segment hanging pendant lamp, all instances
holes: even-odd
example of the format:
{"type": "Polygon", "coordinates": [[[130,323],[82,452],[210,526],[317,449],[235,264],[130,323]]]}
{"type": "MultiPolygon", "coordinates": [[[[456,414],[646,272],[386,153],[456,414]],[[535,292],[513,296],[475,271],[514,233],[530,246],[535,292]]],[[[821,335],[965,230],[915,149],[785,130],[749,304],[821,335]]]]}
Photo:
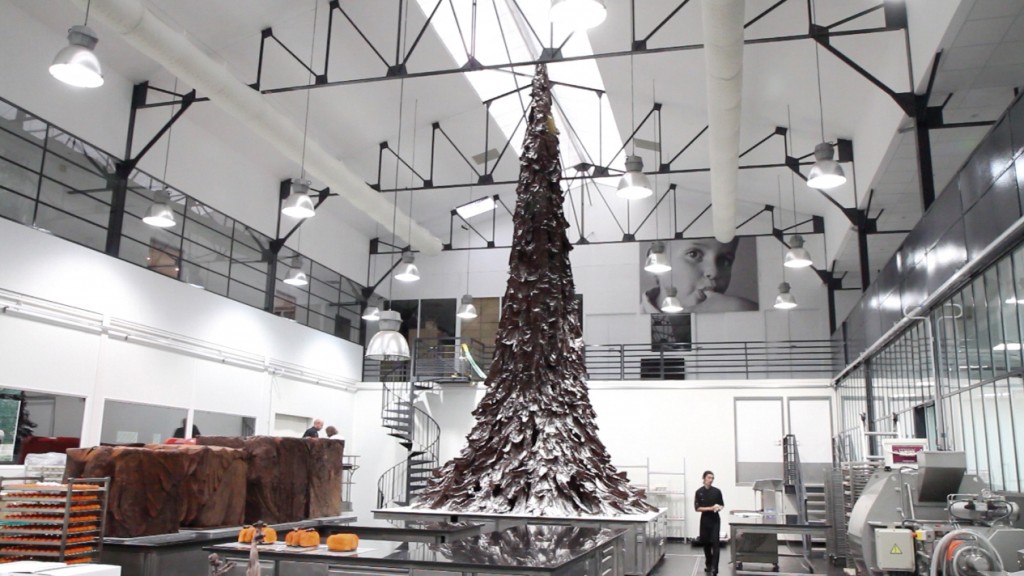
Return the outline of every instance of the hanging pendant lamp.
{"type": "Polygon", "coordinates": [[[669,259],[665,253],[665,244],[660,241],[652,242],[652,244],[646,259],[644,269],[649,272],[657,274],[661,274],[672,270],[669,259]]]}
{"type": "Polygon", "coordinates": [[[309,195],[310,181],[296,178],[291,180],[291,192],[284,202],[281,209],[282,213],[292,218],[303,219],[309,218],[315,216],[315,210],[313,202],[309,195]]]}
{"type": "Polygon", "coordinates": [[[414,282],[420,279],[418,268],[415,263],[415,258],[413,252],[406,252],[402,254],[401,262],[396,269],[394,278],[403,282],[414,282]]]}
{"type": "Polygon", "coordinates": [[[77,87],[92,88],[102,86],[104,81],[100,64],[98,59],[93,51],[98,41],[98,37],[92,29],[84,25],[74,25],[68,31],[68,45],[60,50],[49,68],[49,72],[53,77],[66,84],[77,87]]]}
{"type": "Polygon", "coordinates": [[[586,30],[598,26],[606,19],[607,9],[603,0],[553,0],[549,14],[550,19],[553,24],[566,26],[576,30],[586,30]]]}
{"type": "Polygon", "coordinates": [[[467,320],[475,319],[478,315],[477,309],[473,303],[473,297],[469,294],[462,295],[460,306],[456,315],[460,318],[467,320]]]}
{"type": "Polygon", "coordinates": [[[840,164],[833,159],[835,152],[834,147],[829,142],[822,142],[815,146],[814,154],[816,161],[809,172],[807,183],[810,187],[821,190],[833,189],[846,183],[845,174],[840,164]]]}
{"type": "Polygon", "coordinates": [[[683,307],[677,296],[677,289],[673,286],[669,286],[666,291],[666,296],[662,301],[660,305],[661,311],[667,313],[677,313],[683,311],[683,307]]]}
{"type": "Polygon", "coordinates": [[[153,203],[148,208],[146,214],[143,218],[143,222],[151,226],[162,228],[169,228],[176,225],[176,220],[175,213],[170,203],[170,194],[168,189],[164,188],[155,194],[153,203]]]}
{"type": "Polygon", "coordinates": [[[641,157],[632,155],[626,157],[626,173],[623,175],[618,184],[617,195],[621,198],[629,200],[641,199],[651,196],[653,192],[647,177],[643,172],[643,162],[641,157]]]}
{"type": "Polygon", "coordinates": [[[361,318],[364,320],[374,322],[379,320],[380,318],[381,311],[379,307],[375,305],[370,305],[365,308],[362,314],[361,318]]]}
{"type": "Polygon", "coordinates": [[[365,355],[367,359],[382,361],[398,361],[409,360],[411,356],[409,345],[404,336],[399,331],[402,321],[399,313],[392,310],[380,311],[379,330],[371,339],[366,348],[365,355]]]}
{"type": "Polygon", "coordinates": [[[791,237],[790,242],[790,247],[784,258],[784,266],[791,268],[803,268],[811,266],[813,262],[809,253],[804,247],[804,240],[801,235],[797,234],[791,237]]]}
{"type": "Polygon", "coordinates": [[[298,287],[305,286],[309,284],[308,276],[304,270],[304,258],[297,256],[292,258],[291,265],[283,282],[289,285],[298,287]]]}
{"type": "Polygon", "coordinates": [[[782,282],[779,286],[779,293],[775,299],[774,308],[782,310],[789,310],[797,307],[797,303],[795,297],[790,291],[791,287],[788,282],[782,282]]]}

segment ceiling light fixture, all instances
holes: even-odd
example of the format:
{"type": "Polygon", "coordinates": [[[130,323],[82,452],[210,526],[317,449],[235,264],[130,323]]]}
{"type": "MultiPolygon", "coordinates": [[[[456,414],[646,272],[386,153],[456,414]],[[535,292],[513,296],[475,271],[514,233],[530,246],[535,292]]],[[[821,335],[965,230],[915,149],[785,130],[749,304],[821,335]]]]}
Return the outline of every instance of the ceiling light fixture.
{"type": "Polygon", "coordinates": [[[364,320],[373,322],[379,320],[381,311],[377,305],[371,305],[366,307],[361,317],[364,320]]]}
{"type": "Polygon", "coordinates": [[[637,129],[635,119],[634,69],[633,57],[631,54],[630,61],[631,120],[631,127],[634,132],[630,139],[632,146],[632,153],[626,157],[625,164],[626,171],[618,183],[617,194],[620,198],[628,200],[643,199],[654,194],[647,176],[643,172],[643,160],[636,153],[635,129],[637,129]]]}
{"type": "Polygon", "coordinates": [[[553,0],[549,14],[551,22],[557,25],[566,26],[574,30],[586,30],[600,25],[607,18],[607,9],[603,0],[553,0]]]}
{"type": "Polygon", "coordinates": [[[307,274],[304,270],[304,260],[301,256],[295,255],[291,261],[291,265],[283,282],[289,285],[299,287],[309,285],[309,279],[307,274]]]}
{"type": "Polygon", "coordinates": [[[370,360],[387,361],[400,361],[409,360],[411,356],[409,345],[404,336],[398,331],[401,327],[402,322],[401,315],[392,309],[380,312],[378,332],[372,337],[366,348],[365,357],[370,360]]]}
{"type": "Polygon", "coordinates": [[[673,286],[669,286],[666,291],[666,296],[662,301],[660,307],[661,311],[667,313],[677,313],[683,311],[683,307],[677,296],[677,289],[673,286]]]}
{"type": "Polygon", "coordinates": [[[649,272],[656,274],[661,274],[672,270],[670,262],[665,252],[665,244],[659,240],[652,243],[646,259],[644,269],[649,272]]]}
{"type": "Polygon", "coordinates": [[[170,228],[177,224],[174,211],[170,203],[170,191],[166,188],[155,193],[153,202],[147,210],[146,215],[142,218],[143,222],[151,226],[162,228],[170,228]]]}
{"type": "Polygon", "coordinates": [[[404,252],[401,258],[401,262],[395,270],[394,278],[403,282],[414,282],[420,279],[418,268],[415,263],[415,258],[413,252],[404,252]]]}
{"type": "Polygon", "coordinates": [[[782,310],[789,310],[797,307],[797,303],[795,297],[790,291],[791,287],[789,283],[784,281],[779,286],[779,293],[775,299],[774,308],[782,310]]]}
{"type": "Polygon", "coordinates": [[[309,180],[297,179],[291,179],[291,190],[289,195],[284,202],[281,209],[282,213],[290,217],[300,219],[312,218],[315,214],[315,208],[309,193],[311,183],[309,180]]]}
{"type": "Polygon", "coordinates": [[[60,50],[49,68],[49,72],[53,77],[66,84],[77,87],[90,88],[95,88],[103,85],[104,81],[100,64],[94,52],[94,48],[98,42],[98,37],[94,31],[87,26],[91,1],[86,8],[85,24],[72,26],[68,31],[68,45],[60,50]]]}
{"type": "Polygon", "coordinates": [[[467,320],[469,320],[477,318],[478,314],[477,310],[474,304],[472,295],[468,294],[462,296],[460,305],[456,315],[460,318],[467,320]]]}
{"type": "Polygon", "coordinates": [[[993,351],[1021,351],[1024,347],[1021,343],[1013,342],[1009,342],[1005,343],[1000,343],[993,347],[993,351]]]}
{"type": "Polygon", "coordinates": [[[464,219],[468,219],[487,212],[495,210],[496,204],[494,197],[488,196],[457,207],[455,209],[459,216],[464,219]]]}
{"type": "Polygon", "coordinates": [[[819,55],[819,46],[815,43],[815,55],[819,109],[821,143],[815,146],[814,155],[816,160],[809,172],[807,183],[809,187],[821,190],[833,189],[845,183],[846,179],[843,169],[834,159],[835,151],[833,146],[825,140],[824,129],[824,117],[819,55]]]}
{"type": "Polygon", "coordinates": [[[791,268],[803,268],[811,266],[813,262],[809,253],[804,247],[804,239],[800,234],[794,234],[790,240],[790,246],[784,258],[784,266],[791,268]]]}
{"type": "MultiPolygon", "coordinates": [[[[411,351],[407,340],[399,331],[402,324],[401,314],[393,310],[388,309],[380,312],[378,319],[378,330],[366,345],[364,355],[367,359],[382,361],[406,361],[411,359],[411,351]]],[[[400,81],[400,89],[398,123],[399,130],[397,139],[396,154],[400,153],[401,147],[401,132],[404,103],[404,76],[400,81]]],[[[397,193],[396,191],[393,206],[392,229],[392,245],[396,237],[397,203],[397,193]]],[[[388,298],[385,302],[386,306],[390,309],[394,276],[393,274],[389,280],[388,298]]],[[[400,162],[395,162],[395,188],[397,191],[400,162]]],[[[403,263],[405,258],[403,254],[403,263]]]]}
{"type": "MultiPolygon", "coordinates": [[[[303,132],[303,141],[300,164],[300,177],[291,179],[291,190],[281,207],[281,211],[284,215],[298,219],[307,219],[315,216],[315,206],[309,195],[309,191],[311,183],[305,176],[304,165],[308,135],[308,126],[311,90],[306,90],[305,114],[303,132]]],[[[315,39],[319,1],[314,0],[314,12],[310,59],[310,68],[312,67],[316,43],[315,39]]],[[[308,81],[312,82],[314,78],[311,71],[308,81]]]]}

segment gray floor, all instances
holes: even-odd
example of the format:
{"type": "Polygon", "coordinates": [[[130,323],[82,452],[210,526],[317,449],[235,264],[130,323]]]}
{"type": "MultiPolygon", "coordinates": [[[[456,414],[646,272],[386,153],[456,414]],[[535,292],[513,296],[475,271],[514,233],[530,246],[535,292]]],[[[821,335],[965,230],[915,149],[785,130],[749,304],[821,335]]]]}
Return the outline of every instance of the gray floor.
{"type": "MultiPolygon", "coordinates": [[[[669,542],[666,547],[665,559],[651,572],[650,576],[704,576],[704,557],[702,549],[689,543],[669,542]]],[[[833,566],[825,557],[824,551],[816,549],[812,559],[815,574],[831,576],[843,576],[842,567],[833,566]]],[[[731,561],[731,548],[727,545],[721,548],[719,568],[720,576],[736,576],[731,561]]],[[[782,557],[780,561],[780,573],[805,573],[798,558],[782,557]]],[[[766,576],[774,575],[770,565],[744,563],[744,572],[764,571],[766,576]]]]}

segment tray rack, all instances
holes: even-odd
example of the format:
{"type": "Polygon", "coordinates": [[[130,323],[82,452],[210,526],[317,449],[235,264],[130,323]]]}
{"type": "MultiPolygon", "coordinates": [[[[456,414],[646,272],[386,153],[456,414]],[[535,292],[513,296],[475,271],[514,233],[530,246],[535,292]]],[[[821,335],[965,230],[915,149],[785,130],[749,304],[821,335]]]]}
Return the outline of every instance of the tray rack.
{"type": "Polygon", "coordinates": [[[102,548],[109,489],[109,478],[71,478],[65,483],[38,482],[38,478],[0,478],[0,563],[30,559],[65,562],[71,564],[97,561],[102,548]]]}

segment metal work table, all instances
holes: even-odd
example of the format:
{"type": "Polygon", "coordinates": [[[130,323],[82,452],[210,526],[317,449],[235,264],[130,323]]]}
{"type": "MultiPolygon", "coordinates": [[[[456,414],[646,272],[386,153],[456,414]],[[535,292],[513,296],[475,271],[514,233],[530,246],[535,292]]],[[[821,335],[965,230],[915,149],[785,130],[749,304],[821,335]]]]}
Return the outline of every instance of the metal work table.
{"type": "Polygon", "coordinates": [[[375,519],[431,521],[444,520],[452,522],[484,522],[484,532],[496,531],[515,526],[565,525],[569,526],[625,530],[625,574],[631,576],[644,576],[650,573],[664,556],[665,533],[667,529],[666,510],[640,514],[613,516],[578,516],[574,517],[540,516],[521,514],[498,514],[452,511],[406,507],[372,509],[375,519]]]}
{"type": "Polygon", "coordinates": [[[318,532],[324,537],[337,533],[350,533],[355,534],[361,539],[415,542],[422,542],[440,544],[467,537],[481,534],[484,524],[480,523],[460,522],[431,521],[393,520],[390,525],[371,526],[351,524],[347,525],[326,525],[317,527],[318,532]]]}
{"type": "MultiPolygon", "coordinates": [[[[237,540],[240,526],[198,530],[183,529],[177,533],[129,538],[105,537],[100,559],[102,563],[122,566],[122,576],[193,576],[208,572],[207,553],[203,552],[203,547],[212,544],[237,540]]],[[[338,516],[313,519],[272,525],[282,535],[293,528],[317,528],[341,526],[356,521],[356,516],[338,516]]]]}
{"type": "Polygon", "coordinates": [[[772,564],[774,570],[779,571],[779,556],[795,556],[801,558],[801,563],[806,571],[813,574],[813,567],[810,562],[810,549],[808,537],[819,536],[824,537],[830,526],[825,523],[800,523],[796,514],[769,514],[753,511],[731,511],[730,516],[730,538],[732,542],[732,558],[737,572],[741,571],[744,562],[772,564]],[[779,552],[779,538],[781,534],[801,535],[801,554],[785,554],[779,552]]]}
{"type": "MultiPolygon", "coordinates": [[[[311,549],[289,548],[279,543],[258,548],[261,563],[275,576],[289,576],[301,574],[356,573],[363,575],[406,575],[429,576],[456,572],[465,575],[619,576],[623,574],[624,530],[548,525],[544,526],[518,526],[499,531],[467,537],[442,544],[372,540],[361,540],[357,550],[349,552],[330,552],[322,545],[311,549]]],[[[236,542],[209,546],[204,549],[244,564],[250,553],[250,546],[236,542]]]]}

